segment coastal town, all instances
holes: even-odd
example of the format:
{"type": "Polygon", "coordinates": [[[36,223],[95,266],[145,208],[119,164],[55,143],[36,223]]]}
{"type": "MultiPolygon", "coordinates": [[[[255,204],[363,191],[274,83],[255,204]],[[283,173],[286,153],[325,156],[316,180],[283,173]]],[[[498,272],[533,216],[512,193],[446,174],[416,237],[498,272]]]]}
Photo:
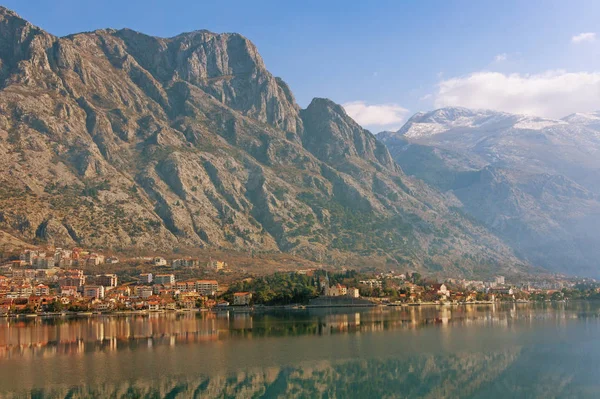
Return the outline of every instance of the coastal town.
{"type": "Polygon", "coordinates": [[[360,273],[353,270],[328,271],[324,268],[281,272],[268,276],[244,276],[224,284],[218,280],[232,272],[225,261],[211,259],[205,263],[191,257],[169,259],[159,256],[135,258],[150,270],[161,270],[157,272],[144,271],[134,276],[128,275],[123,278],[116,273],[92,273],[102,265],[115,265],[120,262],[119,258],[80,248],[48,248],[37,250],[27,249],[0,266],[0,315],[81,314],[124,312],[152,312],[213,310],[267,306],[373,306],[377,305],[412,306],[431,304],[451,305],[503,301],[523,302],[545,300],[564,300],[595,297],[600,291],[594,279],[555,278],[544,280],[512,282],[503,276],[496,276],[488,281],[448,278],[437,280],[429,279],[415,272],[360,273]],[[209,274],[212,278],[189,278],[192,269],[201,274],[209,274]]]}

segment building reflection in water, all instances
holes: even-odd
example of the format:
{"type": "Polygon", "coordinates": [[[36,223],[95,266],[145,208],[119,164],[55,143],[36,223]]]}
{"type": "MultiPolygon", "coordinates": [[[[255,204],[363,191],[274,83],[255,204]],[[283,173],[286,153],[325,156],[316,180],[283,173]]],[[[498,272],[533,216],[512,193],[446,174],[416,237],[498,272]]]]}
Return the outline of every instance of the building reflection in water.
{"type": "Polygon", "coordinates": [[[444,328],[459,326],[490,326],[496,329],[510,330],[516,322],[528,324],[542,319],[563,326],[568,320],[596,310],[584,309],[578,312],[565,311],[564,304],[549,306],[534,306],[526,304],[506,304],[508,305],[456,306],[387,307],[355,310],[345,309],[312,309],[292,311],[277,311],[262,313],[236,312],[166,313],[120,316],[103,316],[83,318],[0,319],[0,359],[13,357],[66,355],[97,351],[115,351],[140,347],[172,346],[184,344],[208,342],[230,339],[249,339],[266,336],[315,335],[367,332],[378,332],[397,329],[412,330],[435,326],[444,328]]]}
{"type": "Polygon", "coordinates": [[[600,307],[595,304],[500,304],[491,306],[387,307],[364,309],[312,309],[258,313],[224,311],[216,313],[175,313],[70,319],[0,319],[0,397],[16,397],[2,393],[22,391],[23,396],[70,398],[101,397],[227,397],[239,395],[250,397],[480,397],[600,397],[600,342],[596,339],[600,330],[600,307]]]}

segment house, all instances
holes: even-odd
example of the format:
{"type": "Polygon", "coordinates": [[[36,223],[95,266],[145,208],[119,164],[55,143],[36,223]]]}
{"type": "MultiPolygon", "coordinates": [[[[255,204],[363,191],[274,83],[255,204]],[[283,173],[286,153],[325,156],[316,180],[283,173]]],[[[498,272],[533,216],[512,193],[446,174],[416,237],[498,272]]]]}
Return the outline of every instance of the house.
{"type": "Polygon", "coordinates": [[[359,289],[354,287],[350,287],[349,289],[348,287],[347,293],[346,295],[352,298],[359,298],[360,295],[359,290],[359,289]]]}
{"type": "Polygon", "coordinates": [[[89,255],[89,256],[85,261],[85,262],[88,267],[91,266],[97,266],[103,263],[104,263],[104,256],[97,254],[93,253],[89,255]]]}
{"type": "Polygon", "coordinates": [[[158,301],[149,301],[148,304],[148,310],[151,311],[159,311],[160,309],[160,302],[158,301]]]}
{"type": "Polygon", "coordinates": [[[55,261],[53,257],[41,257],[41,256],[33,259],[32,266],[35,268],[46,269],[53,268],[55,265],[55,261]]]}
{"type": "Polygon", "coordinates": [[[103,274],[105,275],[100,275],[96,276],[96,283],[110,289],[116,287],[118,284],[118,279],[116,274],[103,274]]]}
{"type": "Polygon", "coordinates": [[[100,311],[104,311],[111,310],[114,306],[114,304],[110,302],[104,301],[98,301],[94,303],[93,302],[92,308],[95,310],[100,311]]]}
{"type": "Polygon", "coordinates": [[[85,285],[85,281],[86,279],[84,275],[82,270],[72,269],[73,270],[68,270],[64,272],[59,278],[59,286],[72,286],[81,287],[85,285]]]}
{"type": "Polygon", "coordinates": [[[119,263],[119,259],[117,257],[113,256],[106,258],[105,263],[110,264],[115,264],[119,263]]]}
{"type": "Polygon", "coordinates": [[[366,280],[360,281],[360,283],[366,285],[370,288],[382,288],[382,282],[381,280],[373,279],[368,279],[370,280],[366,280]]]}
{"type": "Polygon", "coordinates": [[[89,285],[85,285],[83,291],[83,296],[87,298],[103,299],[105,294],[105,290],[103,286],[99,285],[95,285],[93,286],[89,285]]]}
{"type": "Polygon", "coordinates": [[[338,284],[335,285],[326,290],[325,295],[328,296],[343,296],[347,294],[347,287],[338,283],[338,284]]]}
{"type": "Polygon", "coordinates": [[[171,284],[171,285],[175,283],[175,278],[174,274],[157,274],[154,278],[154,283],[159,284],[165,285],[167,284],[171,284]]]}
{"type": "Polygon", "coordinates": [[[153,282],[153,277],[152,273],[141,273],[139,277],[140,283],[145,284],[149,284],[153,282]]]}
{"type": "Polygon", "coordinates": [[[125,286],[120,286],[115,288],[112,290],[111,291],[111,295],[120,296],[130,296],[132,290],[130,286],[124,285],[125,286]]]}
{"type": "Polygon", "coordinates": [[[176,282],[174,288],[179,291],[182,292],[188,292],[188,283],[184,281],[185,282],[176,282]]]}
{"type": "Polygon", "coordinates": [[[153,258],[152,262],[154,266],[166,266],[167,264],[167,262],[165,258],[160,257],[156,257],[154,258],[153,258]]]}
{"type": "Polygon", "coordinates": [[[199,266],[199,261],[198,259],[188,258],[184,258],[180,259],[176,259],[171,262],[172,269],[173,268],[183,268],[181,267],[195,268],[199,266]]]}
{"type": "Polygon", "coordinates": [[[201,299],[201,295],[196,292],[188,292],[181,295],[180,294],[179,302],[181,306],[185,309],[193,309],[197,307],[196,304],[199,299],[201,299]]]}
{"type": "Polygon", "coordinates": [[[143,298],[147,298],[153,295],[154,291],[152,287],[144,286],[135,286],[133,291],[135,296],[138,297],[143,298]]]}
{"type": "Polygon", "coordinates": [[[248,292],[236,292],[238,293],[234,293],[234,305],[249,305],[252,298],[252,293],[248,292]]]}
{"type": "MultiPolygon", "coordinates": [[[[31,250],[27,250],[21,254],[19,259],[29,265],[32,265],[34,259],[40,256],[40,252],[39,251],[31,250]]],[[[42,255],[45,256],[45,255],[46,254],[42,255]]]]}
{"type": "Polygon", "coordinates": [[[215,280],[197,280],[195,283],[195,291],[203,295],[209,295],[213,296],[217,293],[218,289],[218,282],[215,280]]]}
{"type": "Polygon", "coordinates": [[[72,258],[68,257],[69,258],[62,257],[56,264],[61,268],[68,268],[73,266],[74,262],[74,261],[72,258]]]}
{"type": "Polygon", "coordinates": [[[168,299],[163,299],[161,303],[161,307],[165,310],[169,310],[173,311],[177,309],[177,305],[176,301],[170,298],[166,298],[168,299]]]}
{"type": "Polygon", "coordinates": [[[19,284],[21,285],[14,286],[12,290],[12,292],[17,295],[15,296],[18,298],[27,298],[33,294],[33,287],[29,284],[19,284]]]}
{"type": "Polygon", "coordinates": [[[38,284],[40,285],[35,286],[34,291],[34,295],[39,296],[45,296],[49,295],[50,291],[50,288],[46,285],[42,284],[38,284]]]}
{"type": "Polygon", "coordinates": [[[74,286],[61,286],[60,289],[60,295],[64,297],[73,297],[78,295],[78,287],[74,286]]]}
{"type": "Polygon", "coordinates": [[[210,259],[210,260],[208,263],[208,268],[214,270],[214,271],[218,271],[222,270],[227,267],[227,263],[226,263],[223,261],[214,260],[210,259]]]}

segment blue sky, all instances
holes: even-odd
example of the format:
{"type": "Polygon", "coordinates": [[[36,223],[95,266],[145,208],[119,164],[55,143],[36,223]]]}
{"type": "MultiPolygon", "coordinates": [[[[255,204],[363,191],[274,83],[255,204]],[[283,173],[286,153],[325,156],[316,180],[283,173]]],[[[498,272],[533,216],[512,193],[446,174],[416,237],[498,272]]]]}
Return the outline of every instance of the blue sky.
{"type": "Polygon", "coordinates": [[[205,29],[217,32],[240,32],[256,44],[269,70],[289,83],[299,104],[305,108],[313,97],[327,97],[346,106],[349,113],[362,124],[374,131],[397,128],[414,112],[450,105],[486,108],[557,118],[576,111],[586,112],[600,108],[600,1],[583,1],[361,1],[200,1],[106,0],[95,2],[76,0],[5,0],[1,4],[14,10],[27,20],[58,36],[101,28],[130,28],[152,35],[167,37],[186,31],[205,29]]]}

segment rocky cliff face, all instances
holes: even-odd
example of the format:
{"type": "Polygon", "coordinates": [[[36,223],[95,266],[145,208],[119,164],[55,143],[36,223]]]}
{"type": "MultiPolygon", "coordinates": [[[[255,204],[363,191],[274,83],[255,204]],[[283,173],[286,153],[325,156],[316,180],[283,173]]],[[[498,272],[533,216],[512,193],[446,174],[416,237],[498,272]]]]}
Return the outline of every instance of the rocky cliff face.
{"type": "Polygon", "coordinates": [[[600,133],[595,129],[596,114],[575,114],[559,121],[487,111],[470,110],[462,108],[448,108],[415,115],[396,133],[380,133],[379,138],[389,147],[395,159],[408,174],[422,179],[446,193],[447,197],[459,199],[463,210],[505,239],[523,257],[534,263],[557,271],[597,276],[600,272],[598,266],[600,235],[596,227],[600,221],[600,133]]]}
{"type": "Polygon", "coordinates": [[[0,228],[26,241],[120,249],[143,248],[168,251],[176,247],[198,247],[295,253],[325,262],[370,265],[375,264],[464,273],[514,270],[524,266],[504,243],[481,227],[465,219],[436,192],[403,174],[385,147],[348,117],[338,104],[316,98],[306,110],[299,109],[288,86],[268,72],[254,45],[241,35],[196,31],[164,40],[128,30],[103,30],[57,38],[35,27],[8,10],[0,8],[0,228]]]}

